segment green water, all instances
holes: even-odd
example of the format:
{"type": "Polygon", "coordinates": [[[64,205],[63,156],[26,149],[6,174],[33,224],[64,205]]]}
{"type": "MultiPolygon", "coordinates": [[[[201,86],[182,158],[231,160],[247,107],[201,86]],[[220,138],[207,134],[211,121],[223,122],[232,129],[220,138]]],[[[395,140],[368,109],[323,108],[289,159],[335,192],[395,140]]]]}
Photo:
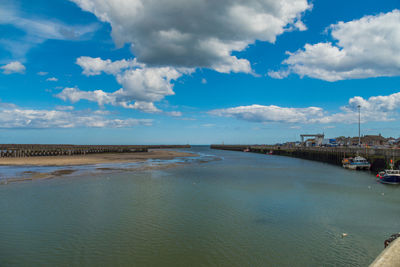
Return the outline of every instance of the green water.
{"type": "Polygon", "coordinates": [[[392,234],[400,231],[400,187],[377,184],[373,175],[362,172],[350,171],[331,165],[292,158],[246,153],[210,150],[204,147],[194,147],[193,151],[216,155],[224,159],[205,163],[197,162],[170,169],[68,177],[30,182],[14,183],[0,186],[0,266],[366,266],[383,250],[383,241],[392,234]],[[348,237],[342,238],[341,233],[348,233],[348,237]]]}

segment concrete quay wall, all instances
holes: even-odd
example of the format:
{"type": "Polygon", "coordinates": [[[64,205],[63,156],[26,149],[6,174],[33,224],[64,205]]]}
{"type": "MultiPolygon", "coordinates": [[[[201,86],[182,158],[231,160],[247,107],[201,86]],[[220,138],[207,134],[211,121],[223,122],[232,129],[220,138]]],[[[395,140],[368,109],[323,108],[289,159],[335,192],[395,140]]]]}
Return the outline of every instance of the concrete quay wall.
{"type": "Polygon", "coordinates": [[[211,145],[212,149],[228,150],[235,151],[242,151],[247,150],[254,153],[264,153],[262,154],[270,153],[277,155],[287,156],[324,162],[342,166],[342,159],[345,157],[352,157],[359,155],[366,158],[371,164],[371,170],[377,172],[389,167],[390,161],[392,158],[397,168],[400,164],[400,149],[385,149],[346,147],[309,147],[311,148],[303,147],[284,147],[260,145],[211,145]]]}
{"type": "Polygon", "coordinates": [[[400,238],[399,238],[394,241],[386,248],[381,253],[370,266],[371,267],[396,267],[400,266],[400,238]]]}

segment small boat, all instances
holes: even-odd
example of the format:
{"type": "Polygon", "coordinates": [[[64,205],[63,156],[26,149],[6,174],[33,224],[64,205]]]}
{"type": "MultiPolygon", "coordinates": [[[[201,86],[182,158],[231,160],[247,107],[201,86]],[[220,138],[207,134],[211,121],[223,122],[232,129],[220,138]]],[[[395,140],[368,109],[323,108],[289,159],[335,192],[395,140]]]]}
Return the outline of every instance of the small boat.
{"type": "Polygon", "coordinates": [[[250,152],[250,150],[251,149],[247,148],[242,151],[244,152],[250,152]]]}
{"type": "Polygon", "coordinates": [[[273,150],[271,150],[266,154],[270,155],[273,155],[273,150]]]}
{"type": "Polygon", "coordinates": [[[382,171],[377,174],[378,179],[379,177],[378,181],[385,184],[400,184],[400,170],[394,170],[393,167],[394,167],[393,160],[390,160],[390,163],[391,169],[389,170],[382,171]]]}
{"type": "Polygon", "coordinates": [[[369,170],[371,166],[371,165],[365,158],[358,156],[354,157],[356,158],[344,158],[342,161],[343,167],[348,169],[357,170],[369,170]]]}
{"type": "Polygon", "coordinates": [[[396,170],[390,169],[392,170],[387,170],[379,172],[379,174],[377,174],[378,179],[377,180],[382,183],[387,184],[400,184],[400,170],[396,170]]]}

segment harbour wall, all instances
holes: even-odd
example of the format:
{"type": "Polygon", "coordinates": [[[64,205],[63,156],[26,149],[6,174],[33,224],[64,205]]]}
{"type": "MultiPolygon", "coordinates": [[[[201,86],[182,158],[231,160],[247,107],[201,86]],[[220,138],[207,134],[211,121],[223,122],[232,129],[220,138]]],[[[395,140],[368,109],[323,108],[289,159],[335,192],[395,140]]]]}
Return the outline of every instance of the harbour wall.
{"type": "Polygon", "coordinates": [[[386,149],[346,147],[285,147],[261,145],[211,145],[211,149],[215,149],[237,151],[243,151],[247,150],[249,152],[266,154],[270,153],[276,155],[286,156],[299,158],[323,162],[329,163],[342,166],[343,157],[354,157],[357,155],[364,157],[371,163],[371,171],[378,172],[386,168],[389,168],[390,159],[393,159],[394,163],[397,168],[400,164],[400,149],[386,149]]]}
{"type": "Polygon", "coordinates": [[[50,144],[47,145],[43,144],[0,144],[0,157],[25,157],[48,156],[65,156],[82,155],[98,153],[123,153],[146,152],[150,149],[186,148],[190,148],[190,145],[80,145],[50,144]]]}
{"type": "Polygon", "coordinates": [[[394,241],[386,248],[381,253],[370,266],[371,267],[391,267],[400,266],[400,238],[399,238],[394,241]]]}

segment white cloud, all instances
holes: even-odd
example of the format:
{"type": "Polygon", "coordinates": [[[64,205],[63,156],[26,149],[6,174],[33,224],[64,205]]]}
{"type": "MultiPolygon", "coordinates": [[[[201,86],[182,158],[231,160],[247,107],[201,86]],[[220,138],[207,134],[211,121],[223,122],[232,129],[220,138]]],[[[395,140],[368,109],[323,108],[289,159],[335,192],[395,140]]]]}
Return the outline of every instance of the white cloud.
{"type": "Polygon", "coordinates": [[[204,77],[201,81],[202,84],[207,84],[207,81],[204,77]]]}
{"type": "Polygon", "coordinates": [[[268,76],[269,76],[275,79],[283,79],[289,76],[290,72],[291,71],[286,70],[282,70],[280,71],[270,71],[268,72],[268,76]]]}
{"type": "Polygon", "coordinates": [[[152,125],[152,120],[146,119],[135,119],[131,118],[125,119],[120,119],[110,118],[101,113],[95,112],[89,110],[81,111],[72,111],[68,108],[59,110],[42,110],[21,108],[14,105],[0,105],[0,128],[65,128],[88,127],[111,128],[134,127],[132,126],[143,125],[148,126],[152,125]]]}
{"type": "Polygon", "coordinates": [[[139,110],[143,112],[150,113],[158,113],[162,111],[155,107],[154,103],[150,102],[136,101],[132,106],[129,104],[121,104],[126,107],[135,109],[139,110]]]}
{"type": "Polygon", "coordinates": [[[26,33],[22,36],[5,38],[0,39],[0,44],[6,49],[11,52],[14,58],[23,59],[26,53],[34,46],[50,39],[57,40],[81,40],[99,28],[97,24],[85,25],[79,25],[71,26],[55,20],[41,19],[37,17],[33,18],[28,15],[20,13],[14,6],[10,5],[0,4],[0,25],[5,24],[11,25],[26,33]]]}
{"type": "Polygon", "coordinates": [[[106,104],[139,110],[150,113],[162,113],[172,116],[182,116],[180,112],[163,112],[153,104],[175,94],[173,90],[174,84],[183,75],[192,73],[198,68],[210,68],[222,73],[240,72],[253,73],[250,62],[246,59],[236,57],[233,52],[243,51],[257,40],[274,43],[278,35],[294,29],[305,30],[305,26],[301,21],[302,14],[313,6],[306,0],[250,0],[212,1],[194,0],[190,1],[166,0],[161,4],[155,1],[133,0],[71,0],[84,10],[93,13],[102,21],[111,24],[112,36],[117,46],[121,47],[126,43],[130,44],[136,59],[112,61],[108,59],[85,57],[78,58],[76,62],[83,70],[83,74],[89,76],[99,75],[103,73],[114,75],[122,88],[113,92],[106,92],[101,90],[89,91],[82,91],[76,88],[65,88],[57,97],[74,102],[84,99],[96,102],[100,105],[106,104]]]}
{"type": "Polygon", "coordinates": [[[224,109],[211,110],[209,114],[217,116],[228,117],[233,117],[237,119],[253,122],[260,122],[265,123],[270,122],[293,123],[301,123],[305,124],[312,123],[320,123],[324,124],[337,123],[354,123],[358,122],[358,111],[357,106],[361,105],[361,114],[362,122],[377,121],[395,121],[399,116],[398,111],[400,108],[400,92],[385,96],[374,96],[367,99],[357,96],[348,100],[348,105],[340,108],[341,112],[330,114],[319,107],[295,108],[281,107],[272,105],[268,106],[258,105],[242,106],[224,109]]]}
{"type": "Polygon", "coordinates": [[[18,61],[13,61],[1,67],[2,70],[3,68],[3,73],[5,74],[20,73],[24,73],[26,69],[25,66],[18,61]]]}
{"type": "Polygon", "coordinates": [[[302,77],[307,76],[328,81],[334,81],[350,79],[357,79],[373,77],[394,76],[400,76],[400,56],[399,52],[400,42],[400,10],[394,10],[385,14],[379,14],[375,16],[366,16],[360,19],[347,22],[340,22],[329,27],[328,29],[334,41],[314,44],[315,45],[307,44],[303,48],[293,53],[288,53],[289,57],[282,63],[287,65],[288,70],[283,70],[279,72],[270,72],[270,76],[276,78],[282,78],[290,72],[296,73],[302,77]]]}
{"type": "MultiPolygon", "coordinates": [[[[136,59],[130,60],[120,60],[118,61],[104,60],[100,58],[82,57],[77,59],[77,64],[83,68],[83,74],[90,76],[99,75],[103,72],[114,75],[117,81],[123,88],[111,93],[108,93],[101,90],[89,91],[82,91],[77,88],[66,88],[56,96],[66,101],[77,102],[81,100],[86,100],[96,102],[101,106],[108,105],[120,106],[125,108],[134,109],[149,113],[162,113],[153,103],[163,100],[166,96],[174,95],[173,86],[173,82],[179,79],[182,75],[192,73],[192,69],[165,67],[148,67],[144,64],[138,63],[136,59]]],[[[165,112],[163,113],[171,116],[180,116],[181,112],[165,112]]]]}
{"type": "Polygon", "coordinates": [[[51,78],[47,78],[46,81],[56,82],[59,80],[55,77],[49,77],[51,78]]]}
{"type": "Polygon", "coordinates": [[[165,112],[166,115],[174,117],[180,117],[182,116],[182,112],[176,111],[173,111],[169,112],[165,112]]]}
{"type": "Polygon", "coordinates": [[[124,69],[143,66],[143,64],[137,63],[136,59],[130,60],[125,60],[125,59],[112,62],[110,59],[104,60],[100,58],[95,58],[83,56],[77,59],[76,62],[83,70],[83,75],[90,76],[99,75],[103,72],[107,74],[111,74],[115,75],[119,73],[124,69]]]}
{"type": "Polygon", "coordinates": [[[374,121],[393,121],[397,119],[399,115],[397,111],[400,109],[400,92],[385,96],[373,96],[367,99],[357,96],[350,99],[347,106],[341,107],[342,112],[327,116],[321,120],[322,123],[339,122],[344,122],[355,123],[358,121],[357,110],[357,106],[361,106],[361,118],[363,122],[374,121]]]}
{"type": "Polygon", "coordinates": [[[41,71],[37,73],[39,76],[45,76],[49,73],[47,72],[41,71]]]}
{"type": "Polygon", "coordinates": [[[115,101],[115,96],[112,94],[107,93],[101,90],[89,91],[82,91],[78,89],[80,88],[66,88],[58,94],[56,96],[61,99],[65,101],[69,100],[70,102],[75,103],[81,100],[86,100],[94,102],[97,102],[100,106],[104,106],[106,104],[115,104],[116,100],[115,101]]]}
{"type": "Polygon", "coordinates": [[[63,111],[74,110],[74,107],[72,106],[56,106],[55,109],[58,110],[63,111]]]}
{"type": "Polygon", "coordinates": [[[258,40],[274,43],[277,36],[294,28],[305,30],[305,25],[300,21],[302,13],[311,8],[307,0],[247,0],[214,1],[194,0],[189,1],[173,0],[167,0],[160,3],[156,1],[134,0],[71,0],[83,9],[96,15],[98,19],[111,25],[112,29],[112,36],[117,46],[120,47],[127,43],[131,45],[131,50],[138,60],[150,66],[168,66],[190,68],[202,67],[215,69],[220,72],[239,72],[252,73],[250,61],[232,56],[232,52],[245,50],[248,46],[258,40]]]}
{"type": "Polygon", "coordinates": [[[323,110],[317,107],[299,108],[291,108],[281,107],[273,105],[268,106],[258,105],[252,105],[248,106],[241,106],[232,108],[224,109],[219,109],[208,112],[213,115],[219,116],[232,117],[243,120],[257,122],[276,122],[299,123],[306,123],[310,120],[315,117],[319,117],[319,118],[323,116],[323,110]]]}
{"type": "Polygon", "coordinates": [[[138,101],[153,102],[162,100],[165,96],[174,95],[173,88],[171,81],[176,80],[182,76],[182,72],[174,68],[168,67],[160,67],[156,68],[152,68],[134,69],[128,70],[121,74],[117,74],[117,81],[123,86],[123,90],[118,91],[118,98],[127,101],[131,101],[135,100],[138,101]]]}

